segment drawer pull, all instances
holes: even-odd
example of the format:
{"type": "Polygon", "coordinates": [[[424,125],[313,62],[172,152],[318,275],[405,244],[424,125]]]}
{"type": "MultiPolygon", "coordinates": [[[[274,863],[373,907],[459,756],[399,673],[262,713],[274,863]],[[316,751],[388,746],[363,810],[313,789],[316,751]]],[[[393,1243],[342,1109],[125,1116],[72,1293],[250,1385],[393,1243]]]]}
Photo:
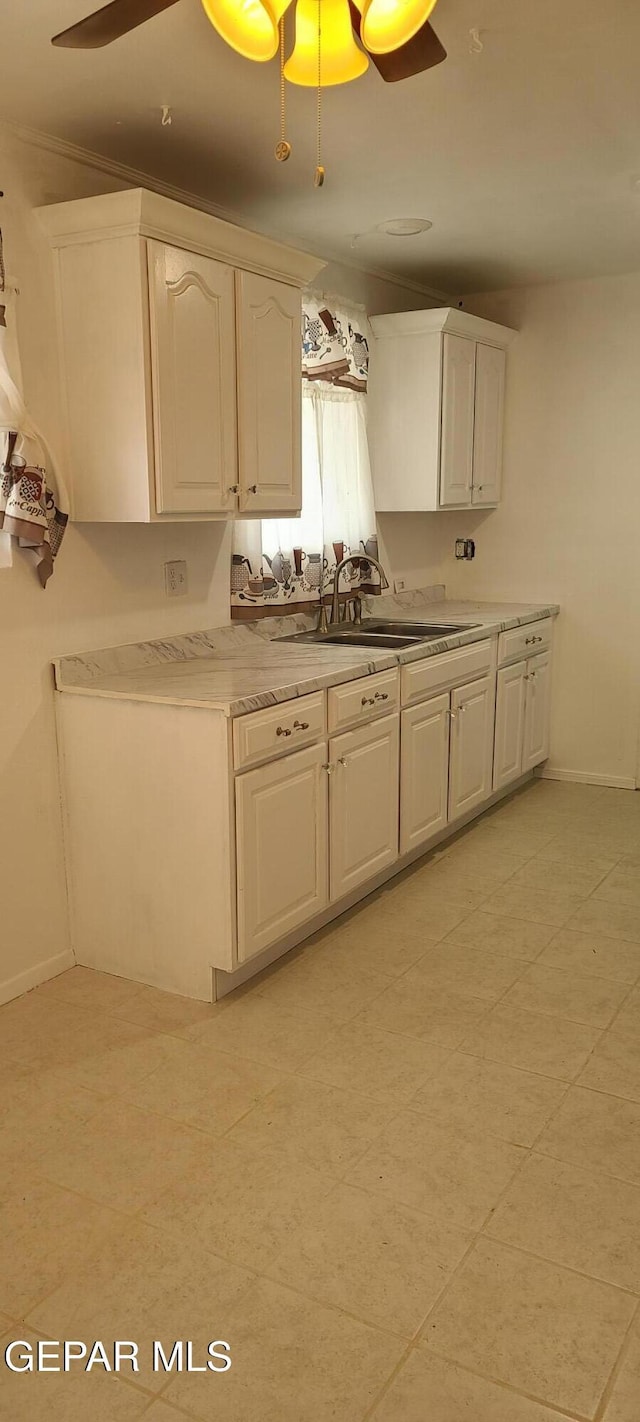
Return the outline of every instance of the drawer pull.
{"type": "Polygon", "coordinates": [[[537,644],[544,640],[541,635],[533,635],[530,637],[525,637],[525,645],[537,644]]]}
{"type": "Polygon", "coordinates": [[[276,735],[279,737],[287,737],[291,735],[292,731],[279,725],[276,730],[276,735]]]}
{"type": "Polygon", "coordinates": [[[376,692],[374,698],[375,701],[385,701],[389,699],[389,693],[381,692],[376,692]]]}
{"type": "Polygon", "coordinates": [[[296,730],[306,731],[309,727],[310,723],[305,721],[301,722],[296,719],[293,724],[293,729],[296,730]]]}
{"type": "Polygon", "coordinates": [[[371,697],[363,696],[361,699],[361,706],[364,707],[367,705],[371,705],[371,706],[375,705],[375,697],[371,697]]]}

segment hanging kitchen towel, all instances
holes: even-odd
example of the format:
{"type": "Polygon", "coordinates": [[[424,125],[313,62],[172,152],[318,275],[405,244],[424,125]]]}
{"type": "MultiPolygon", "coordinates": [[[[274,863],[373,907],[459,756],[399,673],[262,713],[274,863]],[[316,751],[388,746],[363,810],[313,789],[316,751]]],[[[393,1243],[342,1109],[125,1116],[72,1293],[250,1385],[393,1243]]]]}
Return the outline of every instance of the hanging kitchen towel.
{"type": "MultiPolygon", "coordinates": [[[[10,372],[9,342],[10,332],[6,319],[9,312],[2,255],[2,238],[0,234],[0,528],[17,539],[19,546],[35,552],[38,576],[42,586],[46,585],[68,521],[66,493],[56,472],[51,452],[27,413],[21,393],[10,372]]],[[[18,375],[18,360],[14,342],[13,363],[18,375]]]]}

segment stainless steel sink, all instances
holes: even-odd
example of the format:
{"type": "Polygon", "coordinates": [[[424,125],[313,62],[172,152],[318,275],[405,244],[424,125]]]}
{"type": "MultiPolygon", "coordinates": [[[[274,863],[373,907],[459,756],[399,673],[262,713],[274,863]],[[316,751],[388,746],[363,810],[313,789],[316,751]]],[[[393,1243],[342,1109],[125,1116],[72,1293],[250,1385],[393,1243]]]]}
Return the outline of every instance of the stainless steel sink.
{"type": "Polygon", "coordinates": [[[309,631],[291,635],[278,639],[287,642],[338,645],[356,645],[395,649],[399,649],[467,630],[480,624],[468,624],[460,625],[410,622],[374,619],[369,619],[358,625],[351,623],[330,628],[326,631],[309,631]]]}
{"type": "Polygon", "coordinates": [[[368,619],[360,625],[369,632],[388,631],[400,632],[404,635],[411,635],[422,640],[428,637],[436,637],[449,635],[475,627],[480,624],[445,624],[402,621],[368,619]]]}
{"type": "MultiPolygon", "coordinates": [[[[390,648],[401,648],[415,643],[418,639],[414,636],[403,634],[395,634],[383,631],[375,632],[362,627],[355,628],[351,630],[338,630],[324,634],[312,634],[312,639],[330,644],[374,646],[390,648]]],[[[282,640],[297,640],[296,638],[282,640]]]]}

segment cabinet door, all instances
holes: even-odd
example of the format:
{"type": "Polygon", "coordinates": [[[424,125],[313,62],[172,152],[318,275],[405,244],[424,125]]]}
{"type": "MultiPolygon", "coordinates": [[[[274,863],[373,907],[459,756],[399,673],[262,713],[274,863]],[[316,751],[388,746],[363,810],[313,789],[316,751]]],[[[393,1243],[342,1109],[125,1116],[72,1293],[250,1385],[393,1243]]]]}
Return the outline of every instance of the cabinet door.
{"type": "Polygon", "coordinates": [[[443,342],[442,411],[440,471],[440,506],[467,505],[471,504],[474,430],[474,398],[476,343],[471,340],[445,333],[443,342]]]}
{"type": "Polygon", "coordinates": [[[526,663],[522,661],[498,671],[497,684],[493,781],[493,790],[498,790],[520,776],[522,772],[525,709],[526,673],[526,663]]]}
{"type": "Polygon", "coordinates": [[[465,814],[490,796],[492,787],[492,769],[495,702],[495,683],[493,677],[485,677],[452,692],[452,722],[449,791],[449,815],[450,821],[465,814]]]}
{"type": "Polygon", "coordinates": [[[319,744],[236,777],[236,835],[238,906],[238,958],[241,963],[281,938],[323,909],[327,903],[327,776],[323,766],[326,760],[326,744],[319,744]]]}
{"type": "MultiPolygon", "coordinates": [[[[233,512],[237,502],[233,489],[237,482],[234,274],[231,266],[150,240],[148,247],[155,460],[156,504],[157,513],[233,512]]],[[[117,448],[117,414],[115,410],[113,459],[127,452],[117,448]]]]}
{"type": "Polygon", "coordinates": [[[527,690],[525,710],[524,743],[522,768],[524,772],[532,768],[547,758],[549,753],[551,660],[549,652],[531,659],[527,664],[528,679],[526,684],[527,690]]]}
{"type": "Polygon", "coordinates": [[[449,711],[450,698],[448,693],[431,699],[402,712],[401,719],[400,828],[400,853],[404,854],[422,844],[447,825],[448,811],[449,733],[450,722],[449,711]]]}
{"type": "Polygon", "coordinates": [[[504,416],[505,350],[478,343],[476,347],[475,408],[473,453],[473,478],[472,501],[474,506],[493,505],[499,502],[501,488],[503,420],[504,416]]]}
{"type": "Polygon", "coordinates": [[[398,851],[399,762],[399,716],[394,714],[330,740],[330,763],[334,767],[330,782],[330,896],[332,901],[339,899],[395,861],[398,851]]]}
{"type": "Polygon", "coordinates": [[[238,392],[240,510],[257,516],[262,513],[300,512],[302,499],[301,460],[301,296],[299,290],[274,280],[241,271],[237,276],[238,392]]]}

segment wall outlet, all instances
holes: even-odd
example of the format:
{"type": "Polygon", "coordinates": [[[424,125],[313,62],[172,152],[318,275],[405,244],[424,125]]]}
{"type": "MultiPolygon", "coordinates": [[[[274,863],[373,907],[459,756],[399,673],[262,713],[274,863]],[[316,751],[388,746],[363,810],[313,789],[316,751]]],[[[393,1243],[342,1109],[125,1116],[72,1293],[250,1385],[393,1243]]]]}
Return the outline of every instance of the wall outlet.
{"type": "Polygon", "coordinates": [[[165,589],[167,597],[177,597],[186,595],[188,588],[187,565],[186,560],[174,560],[164,563],[165,579],[165,589]]]}
{"type": "Polygon", "coordinates": [[[405,591],[406,584],[405,583],[405,579],[402,577],[398,577],[394,579],[394,592],[397,594],[405,591]]]}

